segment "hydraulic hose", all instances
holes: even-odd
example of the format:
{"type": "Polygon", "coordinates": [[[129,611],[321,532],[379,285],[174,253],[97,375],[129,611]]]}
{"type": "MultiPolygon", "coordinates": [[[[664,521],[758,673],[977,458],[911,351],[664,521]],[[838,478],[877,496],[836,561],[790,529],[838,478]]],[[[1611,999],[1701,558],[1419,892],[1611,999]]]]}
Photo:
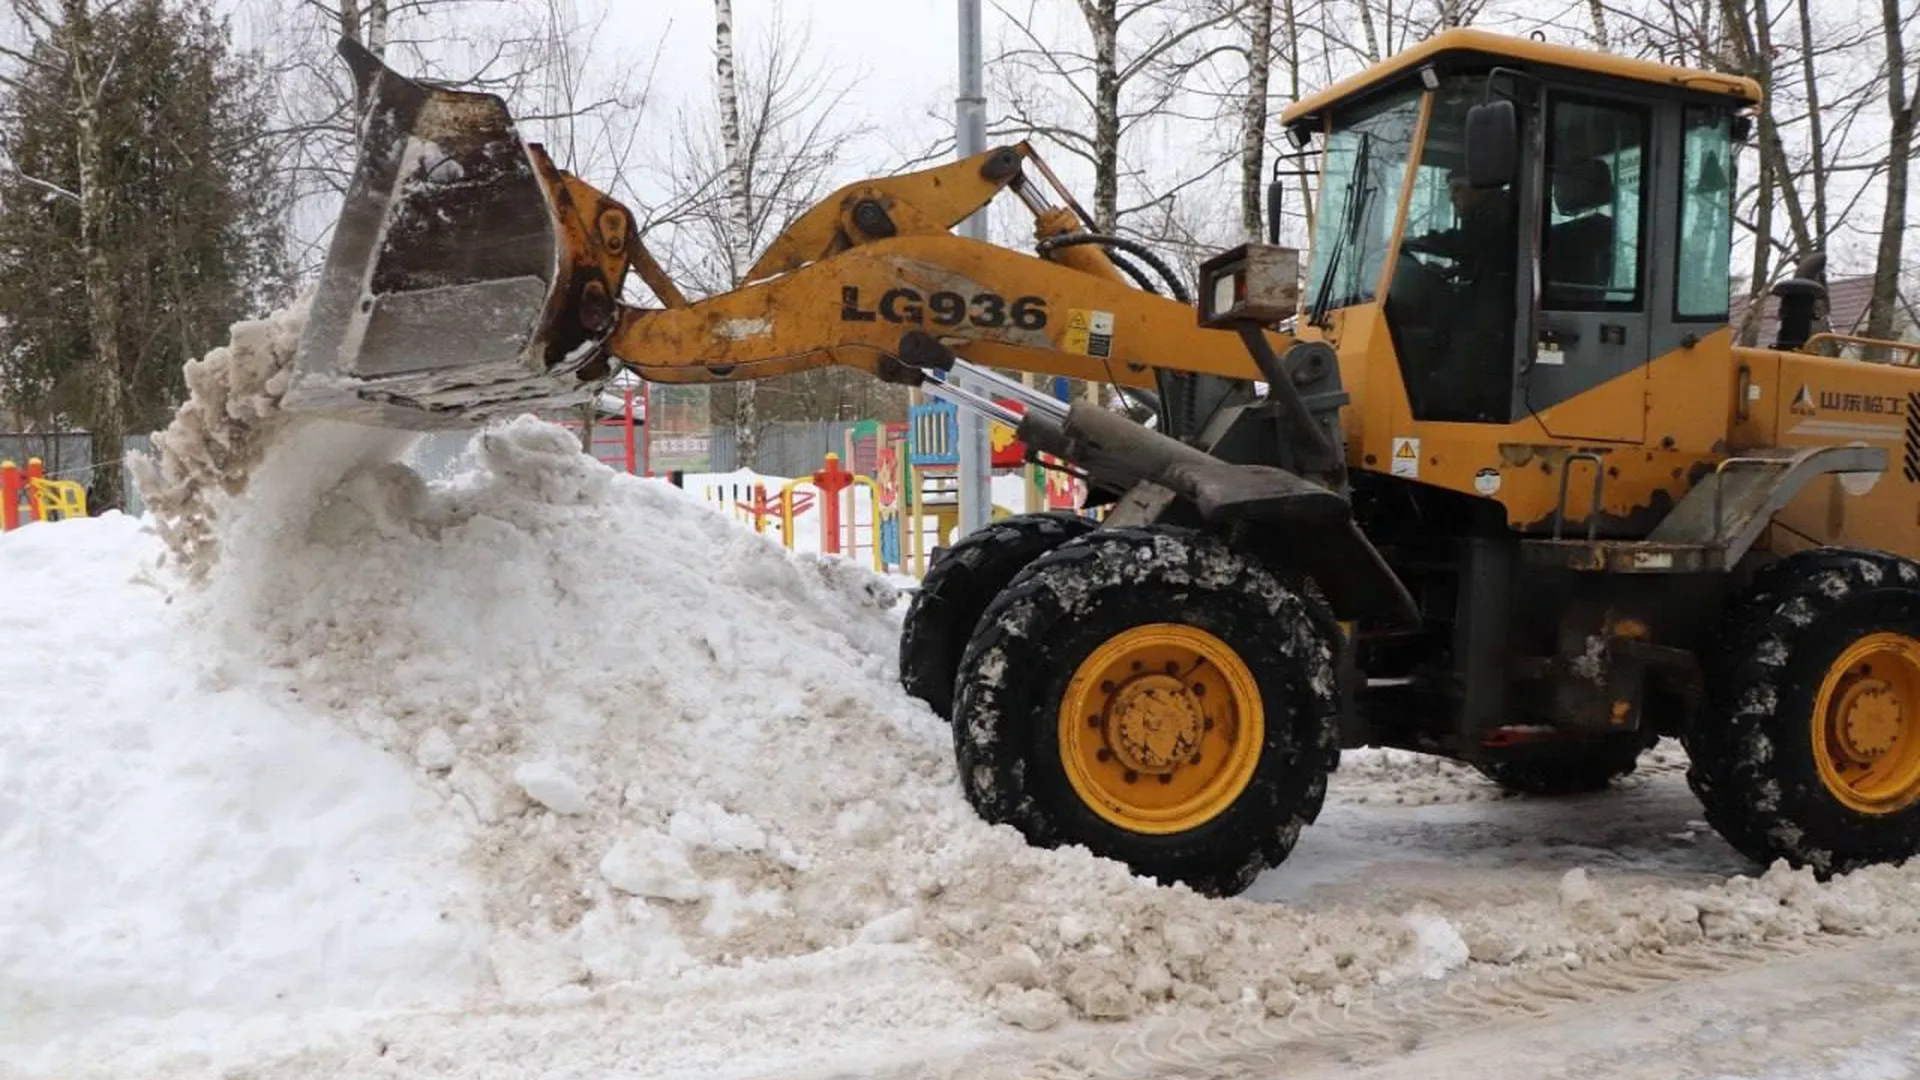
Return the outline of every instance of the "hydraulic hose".
{"type": "Polygon", "coordinates": [[[1115,265],[1129,276],[1145,291],[1155,295],[1160,295],[1159,289],[1155,285],[1151,277],[1130,260],[1123,257],[1116,252],[1108,251],[1107,256],[1115,265]]]}
{"type": "Polygon", "coordinates": [[[1098,244],[1111,249],[1116,248],[1138,257],[1159,273],[1169,286],[1172,297],[1184,304],[1192,302],[1191,296],[1181,279],[1169,265],[1150,249],[1135,241],[1117,235],[1093,233],[1079,233],[1049,238],[1038,243],[1035,249],[1042,254],[1057,248],[1087,244],[1098,244]]]}

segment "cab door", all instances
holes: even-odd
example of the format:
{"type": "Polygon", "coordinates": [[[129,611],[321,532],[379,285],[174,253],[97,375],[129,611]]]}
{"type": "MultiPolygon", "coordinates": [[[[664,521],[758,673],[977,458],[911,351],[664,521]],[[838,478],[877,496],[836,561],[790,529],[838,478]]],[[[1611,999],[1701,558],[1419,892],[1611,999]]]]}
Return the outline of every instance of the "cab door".
{"type": "Polygon", "coordinates": [[[1532,359],[1523,361],[1522,404],[1556,438],[1639,443],[1645,439],[1650,285],[1647,260],[1653,109],[1635,100],[1551,88],[1545,93],[1541,127],[1544,144],[1532,187],[1538,274],[1536,284],[1539,311],[1533,325],[1532,359]]]}

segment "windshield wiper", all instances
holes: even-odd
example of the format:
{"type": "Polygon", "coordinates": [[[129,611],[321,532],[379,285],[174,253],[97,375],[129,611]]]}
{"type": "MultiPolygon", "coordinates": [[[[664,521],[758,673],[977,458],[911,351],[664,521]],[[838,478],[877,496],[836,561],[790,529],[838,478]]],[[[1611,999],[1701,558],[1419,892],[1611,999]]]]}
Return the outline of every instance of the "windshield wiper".
{"type": "Polygon", "coordinates": [[[1367,181],[1372,141],[1369,131],[1359,130],[1355,157],[1355,165],[1345,189],[1346,213],[1327,260],[1325,272],[1309,313],[1308,324],[1325,329],[1331,327],[1326,318],[1333,296],[1333,286],[1344,251],[1364,220],[1365,209],[1373,188],[1367,181]]]}

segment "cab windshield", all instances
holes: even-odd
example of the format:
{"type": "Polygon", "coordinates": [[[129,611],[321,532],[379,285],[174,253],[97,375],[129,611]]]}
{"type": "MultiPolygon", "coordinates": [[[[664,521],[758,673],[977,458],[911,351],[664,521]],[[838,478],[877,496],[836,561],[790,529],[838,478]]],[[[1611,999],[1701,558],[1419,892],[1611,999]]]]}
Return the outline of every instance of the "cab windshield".
{"type": "Polygon", "coordinates": [[[1307,291],[1315,323],[1323,323],[1326,311],[1374,299],[1388,249],[1416,127],[1421,90],[1416,86],[1389,95],[1337,118],[1325,146],[1320,190],[1324,196],[1315,216],[1307,291]]]}

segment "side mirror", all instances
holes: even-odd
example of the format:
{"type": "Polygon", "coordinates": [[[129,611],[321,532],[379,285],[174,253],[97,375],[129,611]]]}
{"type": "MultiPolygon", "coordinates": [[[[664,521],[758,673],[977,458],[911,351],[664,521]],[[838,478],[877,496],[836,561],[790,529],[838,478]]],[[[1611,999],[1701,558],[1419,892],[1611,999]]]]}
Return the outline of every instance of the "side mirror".
{"type": "Polygon", "coordinates": [[[1280,232],[1283,194],[1283,183],[1276,178],[1269,182],[1266,189],[1267,240],[1270,245],[1278,245],[1280,232]]]}
{"type": "Polygon", "coordinates": [[[1515,182],[1518,172],[1518,131],[1515,107],[1511,100],[1497,99],[1471,107],[1466,117],[1465,138],[1466,173],[1469,185],[1477,189],[1492,188],[1515,182]]]}

